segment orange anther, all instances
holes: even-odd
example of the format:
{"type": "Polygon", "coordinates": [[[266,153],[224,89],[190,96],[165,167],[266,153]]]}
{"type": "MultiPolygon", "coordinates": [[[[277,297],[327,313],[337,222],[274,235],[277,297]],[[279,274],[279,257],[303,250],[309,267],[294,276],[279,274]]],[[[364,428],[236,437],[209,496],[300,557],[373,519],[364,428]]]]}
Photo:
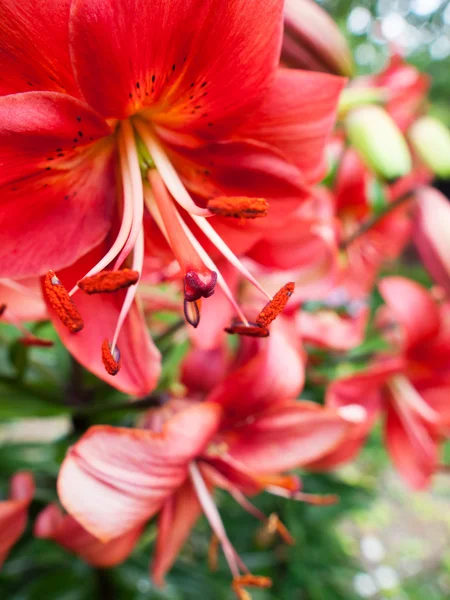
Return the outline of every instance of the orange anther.
{"type": "Polygon", "coordinates": [[[40,338],[31,334],[18,339],[17,341],[22,344],[26,346],[52,347],[55,343],[51,340],[40,338]]]}
{"type": "Polygon", "coordinates": [[[291,282],[288,283],[279,290],[272,299],[263,309],[258,316],[256,322],[259,327],[267,327],[284,309],[295,288],[295,284],[291,282]]]}
{"type": "Polygon", "coordinates": [[[262,198],[238,197],[217,197],[208,201],[208,208],[213,214],[225,217],[253,219],[267,216],[269,206],[266,200],[262,198]]]}
{"type": "Polygon", "coordinates": [[[238,323],[234,323],[229,327],[225,328],[225,332],[232,334],[244,335],[245,336],[263,338],[269,336],[269,331],[267,328],[258,326],[257,324],[251,323],[247,324],[240,322],[236,322],[238,323]]]}
{"type": "Polygon", "coordinates": [[[242,589],[247,586],[250,587],[262,588],[266,589],[272,587],[272,581],[269,577],[259,576],[253,575],[249,573],[238,577],[234,577],[232,584],[232,588],[234,592],[239,600],[252,600],[250,595],[246,590],[242,589]]]}
{"type": "Polygon", "coordinates": [[[75,333],[83,329],[84,323],[72,299],[69,295],[67,291],[53,271],[49,271],[46,275],[44,281],[44,289],[50,304],[63,324],[73,333],[75,333]]]}
{"type": "Polygon", "coordinates": [[[3,303],[1,304],[0,305],[0,316],[2,316],[5,311],[7,307],[7,305],[3,303]]]}
{"type": "Polygon", "coordinates": [[[295,540],[286,527],[280,520],[278,516],[273,512],[269,517],[267,521],[267,529],[269,533],[278,533],[278,534],[284,542],[290,545],[295,545],[295,540]]]}
{"type": "Polygon", "coordinates": [[[111,348],[109,343],[107,339],[105,339],[102,344],[102,360],[106,370],[110,375],[115,376],[119,372],[121,365],[121,358],[119,349],[116,347],[112,353],[111,348]]]}
{"type": "Polygon", "coordinates": [[[219,540],[217,536],[213,533],[210,540],[208,551],[208,564],[210,571],[214,572],[217,571],[218,565],[218,558],[219,540]]]}
{"type": "Polygon", "coordinates": [[[125,269],[114,271],[103,271],[95,275],[88,277],[86,277],[78,282],[78,287],[88,295],[99,293],[110,293],[115,292],[121,289],[127,288],[137,283],[139,279],[139,272],[126,268],[125,269]]]}

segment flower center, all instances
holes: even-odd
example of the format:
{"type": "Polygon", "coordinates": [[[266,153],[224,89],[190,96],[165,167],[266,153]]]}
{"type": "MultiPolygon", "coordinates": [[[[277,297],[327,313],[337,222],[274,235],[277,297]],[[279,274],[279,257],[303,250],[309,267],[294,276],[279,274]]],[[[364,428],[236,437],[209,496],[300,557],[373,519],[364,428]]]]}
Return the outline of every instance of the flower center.
{"type": "Polygon", "coordinates": [[[178,264],[183,282],[185,318],[193,327],[198,326],[200,319],[201,299],[214,295],[215,286],[219,285],[236,312],[238,319],[226,332],[259,337],[270,335],[267,326],[284,308],[294,288],[294,283],[289,283],[272,298],[234,254],[208,220],[215,215],[228,218],[253,219],[267,215],[268,204],[263,198],[219,197],[210,200],[207,208],[199,207],[193,200],[168,157],[150,123],[139,115],[121,122],[117,126],[116,137],[123,194],[123,208],[120,228],[115,241],[98,263],[68,292],[51,270],[45,278],[45,290],[49,301],[58,316],[71,332],[75,333],[83,328],[83,321],[72,298],[80,290],[87,294],[112,293],[122,289],[127,290],[114,332],[108,342],[108,331],[101,349],[103,362],[108,373],[114,376],[119,371],[121,362],[117,342],[123,324],[133,303],[143,268],[144,250],[143,218],[145,205],[171,249],[178,264]],[[268,302],[254,323],[249,323],[217,266],[194,235],[190,225],[191,221],[232,265],[267,298],[268,302]],[[129,266],[123,268],[126,260],[129,266]]]}

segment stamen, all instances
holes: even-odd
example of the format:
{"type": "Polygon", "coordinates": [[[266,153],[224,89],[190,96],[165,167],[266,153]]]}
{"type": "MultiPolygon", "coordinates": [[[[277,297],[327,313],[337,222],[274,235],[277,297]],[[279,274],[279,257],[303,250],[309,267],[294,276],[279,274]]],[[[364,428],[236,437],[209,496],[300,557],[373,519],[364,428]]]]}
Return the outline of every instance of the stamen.
{"type": "Polygon", "coordinates": [[[219,540],[215,533],[212,533],[208,549],[208,566],[211,572],[217,571],[218,567],[218,558],[219,540]]]}
{"type": "Polygon", "coordinates": [[[3,303],[1,304],[0,305],[0,318],[3,315],[7,307],[7,305],[3,303]]]}
{"type": "Polygon", "coordinates": [[[210,212],[197,206],[188,193],[179,176],[156,137],[150,131],[147,124],[143,121],[136,119],[134,124],[141,138],[146,145],[160,175],[172,196],[185,210],[191,214],[202,216],[210,216],[210,212]]]}
{"type": "Polygon", "coordinates": [[[73,333],[75,333],[83,329],[84,324],[80,314],[69,294],[53,271],[49,271],[44,278],[44,289],[49,301],[62,323],[73,333]]]}
{"type": "Polygon", "coordinates": [[[267,292],[242,263],[222,239],[209,222],[205,219],[191,214],[191,217],[197,225],[210,241],[237,270],[265,296],[270,300],[272,300],[272,296],[267,292]]]}
{"type": "Polygon", "coordinates": [[[51,340],[40,338],[30,333],[26,332],[27,334],[16,341],[26,346],[50,347],[54,346],[54,342],[51,340]]]}
{"type": "Polygon", "coordinates": [[[191,479],[193,484],[199,501],[205,515],[206,516],[213,531],[219,540],[232,573],[235,579],[240,577],[238,562],[243,570],[248,570],[239,558],[227,536],[224,526],[217,508],[214,502],[199,470],[195,463],[190,463],[189,468],[191,479]]]}
{"type": "Polygon", "coordinates": [[[251,337],[262,338],[268,337],[270,333],[268,329],[266,328],[250,322],[247,324],[241,322],[237,322],[228,327],[223,330],[230,334],[235,334],[247,336],[251,337]]]}
{"type": "Polygon", "coordinates": [[[106,370],[111,376],[115,376],[119,372],[121,365],[121,358],[119,349],[116,346],[113,351],[107,339],[105,339],[102,345],[102,360],[106,370]]]}
{"type": "Polygon", "coordinates": [[[216,215],[224,217],[235,218],[253,219],[267,216],[269,205],[265,199],[261,198],[237,197],[217,197],[208,201],[208,208],[210,212],[216,215]]]}
{"type": "Polygon", "coordinates": [[[323,495],[298,492],[293,493],[283,488],[273,485],[269,485],[264,489],[268,492],[274,495],[294,500],[303,501],[310,504],[322,506],[336,504],[339,500],[339,496],[332,494],[327,494],[323,495]]]}
{"type": "MultiPolygon", "coordinates": [[[[129,237],[133,220],[133,191],[126,152],[127,153],[123,130],[123,128],[119,130],[117,141],[119,151],[120,165],[122,177],[123,195],[123,215],[119,231],[113,245],[97,264],[86,274],[84,278],[92,276],[100,272],[112,262],[123,248],[129,237]]],[[[79,288],[76,284],[69,293],[71,297],[79,288]]]]}
{"type": "Polygon", "coordinates": [[[271,534],[278,533],[278,534],[284,542],[290,545],[295,545],[295,540],[286,527],[281,521],[276,513],[272,513],[269,517],[267,521],[267,531],[271,534]]]}
{"type": "Polygon", "coordinates": [[[177,211],[158,172],[153,170],[148,173],[148,180],[154,192],[155,200],[169,238],[171,247],[179,264],[185,274],[185,299],[191,302],[203,297],[207,298],[213,294],[217,279],[217,274],[209,269],[203,262],[190,241],[180,223],[177,211]]]}
{"type": "Polygon", "coordinates": [[[199,325],[200,321],[199,301],[189,301],[185,299],[184,302],[184,314],[187,322],[195,328],[199,325]]]}
{"type": "Polygon", "coordinates": [[[295,284],[293,282],[289,282],[278,291],[273,298],[263,309],[258,316],[256,322],[259,327],[267,327],[284,309],[295,288],[295,284]]]}
{"type": "Polygon", "coordinates": [[[236,595],[239,600],[251,600],[251,596],[247,591],[243,589],[245,586],[258,588],[263,589],[269,589],[272,585],[272,580],[268,577],[252,575],[251,573],[240,576],[234,577],[232,584],[232,588],[236,595]]]}
{"type": "Polygon", "coordinates": [[[108,293],[116,292],[121,289],[127,288],[137,283],[139,279],[139,272],[127,268],[116,271],[102,271],[102,272],[92,276],[84,278],[78,282],[78,287],[87,294],[108,293]]]}

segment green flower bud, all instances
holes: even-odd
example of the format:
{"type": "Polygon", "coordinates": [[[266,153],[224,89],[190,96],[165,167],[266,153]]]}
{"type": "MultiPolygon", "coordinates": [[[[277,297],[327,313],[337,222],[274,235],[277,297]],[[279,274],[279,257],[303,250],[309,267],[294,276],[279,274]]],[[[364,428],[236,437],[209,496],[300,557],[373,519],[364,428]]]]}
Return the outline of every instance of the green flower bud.
{"type": "Polygon", "coordinates": [[[383,108],[372,105],[367,105],[350,110],[345,121],[348,139],[366,165],[383,178],[389,181],[406,175],[412,170],[412,160],[406,141],[397,125],[383,108]]]}
{"type": "Polygon", "coordinates": [[[408,133],[409,139],[414,149],[428,168],[441,178],[450,178],[450,130],[440,121],[430,116],[426,116],[419,119],[413,124],[408,133]]]}

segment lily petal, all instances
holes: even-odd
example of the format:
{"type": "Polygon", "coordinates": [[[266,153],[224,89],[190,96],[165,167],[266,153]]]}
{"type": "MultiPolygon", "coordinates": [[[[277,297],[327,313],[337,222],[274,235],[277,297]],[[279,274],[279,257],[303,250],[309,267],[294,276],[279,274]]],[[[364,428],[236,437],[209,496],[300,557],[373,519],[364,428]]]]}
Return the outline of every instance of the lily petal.
{"type": "Polygon", "coordinates": [[[167,500],[185,481],[188,471],[188,462],[201,453],[218,428],[221,414],[220,406],[209,403],[193,407],[177,414],[165,424],[161,433],[104,426],[92,427],[69,451],[61,468],[58,481],[58,491],[60,499],[66,510],[90,532],[104,541],[120,536],[141,525],[156,513],[167,500]]]}
{"type": "Polygon", "coordinates": [[[322,73],[285,69],[279,69],[274,78],[261,106],[252,112],[250,120],[244,124],[237,136],[265,143],[279,150],[293,163],[298,167],[309,184],[317,183],[326,175],[327,167],[324,151],[335,124],[338,101],[341,92],[346,82],[345,78],[322,73]]]}
{"type": "Polygon", "coordinates": [[[34,480],[32,474],[27,472],[22,472],[14,475],[10,482],[10,491],[9,500],[0,503],[0,568],[8,555],[12,547],[17,541],[25,530],[28,514],[28,509],[34,494],[35,488],[34,480]]]}
{"type": "MultiPolygon", "coordinates": [[[[120,372],[114,377],[107,373],[102,361],[101,348],[104,340],[112,338],[124,299],[127,290],[123,290],[112,294],[98,294],[89,296],[80,291],[74,297],[74,301],[84,321],[84,329],[75,334],[71,333],[61,322],[52,307],[48,304],[48,311],[59,336],[71,354],[86,368],[111,385],[132,396],[141,397],[151,392],[156,386],[161,370],[161,357],[149,334],[144,316],[137,303],[134,302],[121,329],[118,341],[118,347],[122,356],[120,372]]],[[[65,289],[71,289],[105,253],[107,246],[103,244],[78,261],[75,265],[57,273],[65,289]]]]}
{"type": "Polygon", "coordinates": [[[259,101],[265,82],[274,71],[278,60],[281,40],[283,2],[279,0],[234,0],[230,3],[219,0],[169,0],[157,3],[134,0],[118,0],[112,4],[107,0],[75,0],[72,5],[71,22],[71,44],[77,79],[84,96],[97,110],[107,117],[123,118],[145,107],[151,107],[151,116],[173,129],[198,129],[205,133],[216,128],[225,120],[238,118],[240,113],[259,101]]]}
{"type": "Polygon", "coordinates": [[[275,473],[284,471],[313,462],[329,452],[338,445],[351,427],[336,411],[325,409],[314,403],[302,402],[290,402],[290,403],[270,409],[251,423],[243,426],[230,437],[228,453],[235,459],[243,464],[251,471],[257,473],[275,473]]]}
{"type": "Polygon", "coordinates": [[[0,227],[2,231],[2,243],[0,249],[0,276],[15,278],[40,275],[50,269],[58,269],[72,263],[103,240],[110,228],[115,196],[114,170],[112,146],[108,141],[93,143],[110,134],[109,126],[83,103],[65,95],[48,92],[30,92],[0,97],[0,227]]]}
{"type": "Polygon", "coordinates": [[[142,532],[142,525],[119,537],[104,543],[89,533],[70,515],[63,515],[57,504],[50,504],[37,516],[34,526],[34,535],[39,538],[50,539],[66,549],[78,555],[91,565],[102,568],[115,566],[123,562],[133,550],[142,532]]]}

